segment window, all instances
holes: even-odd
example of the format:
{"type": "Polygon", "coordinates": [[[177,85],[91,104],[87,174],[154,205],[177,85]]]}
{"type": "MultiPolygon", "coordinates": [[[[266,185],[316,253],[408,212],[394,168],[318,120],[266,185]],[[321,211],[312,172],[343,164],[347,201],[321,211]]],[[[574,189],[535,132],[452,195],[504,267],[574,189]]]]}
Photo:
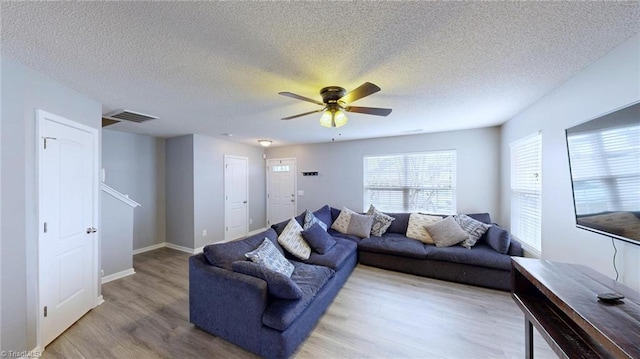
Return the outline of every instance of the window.
{"type": "Polygon", "coordinates": [[[542,137],[541,132],[517,141],[511,144],[511,233],[536,253],[541,251],[541,225],[542,181],[541,174],[542,156],[541,152],[542,146],[542,137]]]}
{"type": "Polygon", "coordinates": [[[456,211],[455,190],[456,151],[452,150],[420,153],[414,153],[364,157],[364,209],[372,204],[382,211],[393,212],[410,212],[419,211],[437,214],[452,214],[456,211]]]}

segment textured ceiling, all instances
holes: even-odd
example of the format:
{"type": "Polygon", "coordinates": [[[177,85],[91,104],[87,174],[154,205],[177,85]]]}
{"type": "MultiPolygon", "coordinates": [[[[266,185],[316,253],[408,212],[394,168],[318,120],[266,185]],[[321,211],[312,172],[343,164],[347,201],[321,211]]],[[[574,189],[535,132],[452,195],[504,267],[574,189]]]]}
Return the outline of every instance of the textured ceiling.
{"type": "Polygon", "coordinates": [[[121,108],[161,117],[155,121],[112,125],[111,129],[168,137],[191,133],[218,136],[233,134],[229,139],[255,145],[260,138],[272,139],[275,145],[377,137],[482,127],[503,123],[615,47],[640,31],[640,2],[323,2],[233,1],[211,2],[117,2],[1,2],[1,54],[35,69],[103,104],[103,114],[121,108]],[[349,124],[336,130],[318,126],[319,113],[284,122],[280,118],[318,109],[316,105],[277,95],[284,90],[320,100],[319,89],[330,84],[352,89],[367,81],[380,85],[382,91],[354,103],[358,106],[388,107],[394,110],[387,118],[349,113],[349,124]]]}

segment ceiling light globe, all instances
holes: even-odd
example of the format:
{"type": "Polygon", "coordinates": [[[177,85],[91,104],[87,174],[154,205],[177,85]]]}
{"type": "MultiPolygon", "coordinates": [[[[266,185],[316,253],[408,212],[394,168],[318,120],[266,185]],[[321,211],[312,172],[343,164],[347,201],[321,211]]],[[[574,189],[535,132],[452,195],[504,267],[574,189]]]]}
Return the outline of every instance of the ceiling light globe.
{"type": "Polygon", "coordinates": [[[261,146],[266,147],[270,146],[272,143],[272,141],[270,140],[258,140],[258,142],[261,146]]]}
{"type": "Polygon", "coordinates": [[[326,110],[320,118],[320,122],[321,126],[328,127],[328,128],[345,126],[344,125],[347,123],[348,119],[343,110],[338,109],[334,110],[326,110]]]}

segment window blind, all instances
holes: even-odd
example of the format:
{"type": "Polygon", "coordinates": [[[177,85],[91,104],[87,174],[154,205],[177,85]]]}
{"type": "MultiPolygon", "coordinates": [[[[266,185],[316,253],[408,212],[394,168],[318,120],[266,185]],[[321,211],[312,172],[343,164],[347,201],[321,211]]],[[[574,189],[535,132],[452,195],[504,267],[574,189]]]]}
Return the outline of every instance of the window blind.
{"type": "Polygon", "coordinates": [[[542,137],[541,132],[517,141],[511,144],[511,231],[514,236],[536,250],[541,252],[541,230],[542,180],[541,176],[542,164],[542,137]]]}
{"type": "Polygon", "coordinates": [[[640,126],[634,126],[603,131],[599,130],[574,134],[568,138],[569,145],[572,150],[570,157],[575,195],[576,214],[592,214],[611,211],[636,211],[640,206],[640,159],[637,152],[629,149],[640,148],[640,126]]]}
{"type": "Polygon", "coordinates": [[[455,213],[455,180],[456,154],[454,150],[419,153],[411,153],[377,156],[364,156],[364,206],[365,210],[371,203],[380,210],[390,212],[411,212],[420,211],[432,213],[446,214],[455,213]]]}

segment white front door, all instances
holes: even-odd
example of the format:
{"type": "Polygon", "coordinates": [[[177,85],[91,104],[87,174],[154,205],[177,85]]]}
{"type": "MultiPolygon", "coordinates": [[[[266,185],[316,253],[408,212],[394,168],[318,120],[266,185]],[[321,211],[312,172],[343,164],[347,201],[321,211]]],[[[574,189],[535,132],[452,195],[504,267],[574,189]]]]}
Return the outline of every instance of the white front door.
{"type": "Polygon", "coordinates": [[[225,240],[232,240],[246,236],[248,232],[248,158],[235,156],[225,156],[225,240]]]}
{"type": "Polygon", "coordinates": [[[271,159],[267,160],[268,211],[268,224],[272,225],[293,217],[296,215],[296,158],[288,159],[271,159]]]}
{"type": "Polygon", "coordinates": [[[41,346],[46,346],[86,313],[95,306],[97,295],[97,235],[95,231],[97,220],[98,131],[43,111],[38,111],[39,133],[39,172],[38,176],[39,224],[39,292],[41,346]]]}

